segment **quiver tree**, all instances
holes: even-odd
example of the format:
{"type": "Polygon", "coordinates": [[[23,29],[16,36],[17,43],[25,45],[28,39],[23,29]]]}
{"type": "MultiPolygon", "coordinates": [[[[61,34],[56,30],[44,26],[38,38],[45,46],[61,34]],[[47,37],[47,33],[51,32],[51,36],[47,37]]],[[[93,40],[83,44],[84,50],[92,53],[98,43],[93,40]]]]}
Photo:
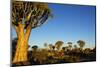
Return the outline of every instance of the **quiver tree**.
{"type": "Polygon", "coordinates": [[[32,47],[32,51],[36,52],[38,48],[38,47],[39,46],[35,45],[33,46],[32,47]]]}
{"type": "Polygon", "coordinates": [[[52,50],[53,44],[50,44],[48,45],[50,50],[52,50]]]}
{"type": "Polygon", "coordinates": [[[83,50],[83,48],[85,45],[85,41],[81,40],[78,40],[77,42],[80,47],[81,50],[83,50]]]}
{"type": "Polygon", "coordinates": [[[57,41],[55,44],[56,49],[59,51],[64,42],[62,41],[57,41]]]}
{"type": "Polygon", "coordinates": [[[18,40],[17,43],[16,52],[14,58],[13,63],[22,62],[26,62],[28,60],[27,57],[28,46],[28,42],[31,30],[42,25],[42,24],[46,22],[46,21],[49,17],[50,15],[51,17],[50,9],[48,8],[48,4],[44,3],[31,2],[21,1],[12,1],[12,24],[14,27],[15,28],[18,40]]]}
{"type": "Polygon", "coordinates": [[[72,49],[72,42],[69,42],[67,43],[70,50],[72,49]]]}

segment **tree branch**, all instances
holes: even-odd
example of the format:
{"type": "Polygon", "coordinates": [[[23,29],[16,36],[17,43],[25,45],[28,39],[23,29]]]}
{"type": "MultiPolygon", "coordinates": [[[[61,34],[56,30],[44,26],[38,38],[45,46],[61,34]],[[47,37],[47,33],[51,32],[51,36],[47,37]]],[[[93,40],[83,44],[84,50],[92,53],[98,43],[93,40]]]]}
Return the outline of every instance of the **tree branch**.
{"type": "Polygon", "coordinates": [[[28,40],[31,32],[32,26],[31,22],[26,29],[25,36],[26,40],[28,40]]]}

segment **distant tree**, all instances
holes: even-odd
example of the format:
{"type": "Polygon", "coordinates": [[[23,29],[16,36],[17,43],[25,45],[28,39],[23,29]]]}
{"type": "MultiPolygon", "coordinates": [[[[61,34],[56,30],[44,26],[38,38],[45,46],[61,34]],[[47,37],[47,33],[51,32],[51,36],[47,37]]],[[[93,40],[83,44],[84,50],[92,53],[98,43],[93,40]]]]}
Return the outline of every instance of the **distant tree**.
{"type": "Polygon", "coordinates": [[[66,46],[65,49],[67,52],[69,50],[69,46],[66,46]]]}
{"type": "Polygon", "coordinates": [[[74,49],[77,49],[77,45],[74,45],[74,49]]]}
{"type": "Polygon", "coordinates": [[[47,48],[48,44],[46,43],[44,43],[44,47],[47,48]]]}
{"type": "Polygon", "coordinates": [[[70,50],[72,49],[72,42],[69,42],[67,43],[70,50]]]}
{"type": "Polygon", "coordinates": [[[55,44],[56,49],[59,51],[64,42],[62,41],[57,41],[55,44]]]}
{"type": "Polygon", "coordinates": [[[85,41],[81,40],[77,41],[78,44],[79,45],[81,50],[83,50],[83,48],[85,45],[85,41]]]}
{"type": "Polygon", "coordinates": [[[37,51],[38,47],[39,46],[36,45],[32,46],[32,51],[37,51]]]}
{"type": "Polygon", "coordinates": [[[72,42],[68,42],[67,44],[71,44],[72,46],[72,42]]]}
{"type": "Polygon", "coordinates": [[[34,58],[34,56],[37,52],[38,47],[39,46],[35,45],[33,46],[32,47],[32,54],[31,58],[34,58]]]}
{"type": "Polygon", "coordinates": [[[66,49],[66,47],[62,47],[62,50],[65,51],[66,49]]]}
{"type": "Polygon", "coordinates": [[[48,4],[44,3],[32,2],[21,1],[17,1],[13,0],[12,3],[12,24],[16,31],[17,37],[18,38],[16,52],[14,56],[13,63],[21,62],[25,62],[29,59],[27,59],[27,54],[28,48],[27,50],[29,37],[30,36],[31,30],[42,25],[49,17],[50,15],[51,17],[51,12],[49,8],[48,9],[48,4]]]}
{"type": "Polygon", "coordinates": [[[55,50],[55,46],[53,44],[52,49],[55,50]]]}
{"type": "Polygon", "coordinates": [[[91,50],[90,48],[85,48],[84,52],[85,54],[89,54],[91,50]]]}
{"type": "Polygon", "coordinates": [[[48,45],[50,50],[52,50],[53,44],[50,44],[48,45]]]}

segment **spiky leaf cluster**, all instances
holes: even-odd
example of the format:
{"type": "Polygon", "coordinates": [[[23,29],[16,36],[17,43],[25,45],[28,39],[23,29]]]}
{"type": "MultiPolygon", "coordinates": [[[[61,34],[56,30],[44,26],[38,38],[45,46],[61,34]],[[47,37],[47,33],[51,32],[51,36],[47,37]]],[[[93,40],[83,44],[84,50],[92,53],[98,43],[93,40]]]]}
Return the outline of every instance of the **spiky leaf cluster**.
{"type": "Polygon", "coordinates": [[[51,15],[50,10],[48,7],[48,4],[44,3],[37,2],[33,2],[19,1],[13,1],[12,4],[12,23],[14,26],[18,26],[20,22],[22,25],[23,23],[23,25],[25,29],[29,26],[27,25],[31,25],[33,29],[34,28],[35,28],[42,25],[49,17],[51,15]]]}

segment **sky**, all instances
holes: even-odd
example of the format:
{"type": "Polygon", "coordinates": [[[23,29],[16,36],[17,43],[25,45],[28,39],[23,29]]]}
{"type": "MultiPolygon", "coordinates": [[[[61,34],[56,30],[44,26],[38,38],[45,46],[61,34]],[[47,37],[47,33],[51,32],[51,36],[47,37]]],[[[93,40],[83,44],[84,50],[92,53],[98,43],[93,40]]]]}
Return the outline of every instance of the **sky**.
{"type": "MultiPolygon", "coordinates": [[[[41,48],[44,47],[44,43],[53,44],[54,46],[55,42],[59,41],[59,40],[64,42],[63,46],[66,46],[67,44],[67,42],[72,42],[74,46],[76,44],[77,46],[77,41],[80,40],[82,40],[86,42],[86,46],[84,47],[94,47],[95,45],[95,25],[96,21],[95,23],[96,18],[95,20],[96,7],[94,6],[89,6],[83,5],[85,6],[80,5],[64,4],[56,4],[52,3],[54,4],[49,3],[48,5],[51,10],[52,14],[53,14],[53,18],[47,19],[49,20],[40,27],[38,27],[34,29],[32,29],[29,40],[29,45],[39,45],[37,46],[41,48]]],[[[12,28],[11,34],[12,32],[12,38],[16,37],[16,34],[14,29],[12,28]]]]}

